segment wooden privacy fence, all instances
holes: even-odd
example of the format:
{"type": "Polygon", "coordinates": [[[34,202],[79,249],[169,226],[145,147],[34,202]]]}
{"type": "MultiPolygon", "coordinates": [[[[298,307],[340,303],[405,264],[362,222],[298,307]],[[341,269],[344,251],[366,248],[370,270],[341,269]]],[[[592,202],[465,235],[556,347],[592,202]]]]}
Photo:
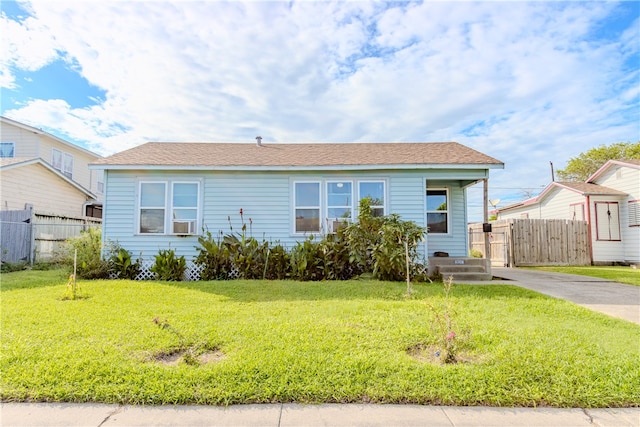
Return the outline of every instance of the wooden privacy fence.
{"type": "MultiPolygon", "coordinates": [[[[591,261],[588,225],[585,221],[576,221],[557,219],[506,219],[492,222],[492,230],[489,234],[490,247],[491,251],[490,258],[493,266],[507,266],[511,267],[524,266],[569,265],[590,265],[591,261]]],[[[480,252],[484,257],[484,234],[482,230],[482,224],[472,224],[469,229],[469,240],[470,248],[480,252]]]]}
{"type": "Polygon", "coordinates": [[[23,262],[31,263],[51,260],[59,248],[68,238],[79,236],[81,232],[91,227],[101,227],[101,220],[92,218],[80,218],[36,213],[31,209],[10,211],[0,211],[0,258],[2,262],[18,263],[23,262]]]}

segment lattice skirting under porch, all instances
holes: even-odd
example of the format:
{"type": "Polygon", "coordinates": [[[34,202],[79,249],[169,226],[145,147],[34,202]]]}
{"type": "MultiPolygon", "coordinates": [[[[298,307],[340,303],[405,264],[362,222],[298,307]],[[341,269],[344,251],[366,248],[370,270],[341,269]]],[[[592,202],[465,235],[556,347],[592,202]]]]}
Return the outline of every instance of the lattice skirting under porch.
{"type": "MultiPolygon", "coordinates": [[[[140,271],[134,280],[155,280],[156,278],[155,274],[151,270],[154,264],[154,260],[142,260],[140,267],[140,271]]],[[[186,261],[186,269],[183,278],[184,281],[196,281],[200,280],[200,275],[203,269],[204,268],[190,261],[186,261]]],[[[233,268],[229,275],[229,279],[235,279],[239,278],[239,271],[235,268],[233,268]]],[[[115,275],[112,274],[110,278],[115,279],[115,275]]]]}

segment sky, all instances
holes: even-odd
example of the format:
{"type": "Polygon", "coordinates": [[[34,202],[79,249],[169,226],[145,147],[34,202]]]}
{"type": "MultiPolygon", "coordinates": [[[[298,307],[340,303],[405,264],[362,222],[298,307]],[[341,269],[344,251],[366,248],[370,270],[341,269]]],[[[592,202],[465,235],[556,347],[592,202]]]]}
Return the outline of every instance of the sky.
{"type": "MultiPolygon", "coordinates": [[[[539,193],[551,180],[551,161],[556,170],[565,167],[568,160],[595,146],[640,140],[640,2],[636,1],[489,1],[485,2],[433,1],[422,2],[322,1],[58,1],[13,2],[1,0],[0,68],[1,114],[46,131],[104,156],[150,141],[255,143],[255,136],[263,136],[263,143],[384,142],[433,142],[456,141],[505,162],[505,169],[490,172],[489,198],[501,207],[539,193]]],[[[482,184],[469,188],[469,220],[482,220],[482,184]]]]}

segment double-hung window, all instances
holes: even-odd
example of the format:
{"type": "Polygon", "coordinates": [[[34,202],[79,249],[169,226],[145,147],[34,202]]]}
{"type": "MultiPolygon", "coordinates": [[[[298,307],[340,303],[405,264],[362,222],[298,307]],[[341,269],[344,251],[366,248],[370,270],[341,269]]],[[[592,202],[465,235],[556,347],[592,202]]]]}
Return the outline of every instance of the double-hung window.
{"type": "Polygon", "coordinates": [[[59,171],[63,174],[70,179],[73,179],[73,157],[71,154],[63,152],[57,149],[53,148],[52,151],[52,164],[53,168],[59,171]]]}
{"type": "Polygon", "coordinates": [[[175,182],[141,182],[139,193],[139,227],[138,232],[142,234],[166,234],[189,235],[196,234],[199,215],[199,182],[175,182]]]}
{"type": "Polygon", "coordinates": [[[331,181],[327,183],[327,219],[329,231],[336,231],[341,224],[352,221],[353,205],[353,183],[349,181],[331,181]]]}
{"type": "Polygon", "coordinates": [[[11,158],[15,157],[15,146],[14,142],[0,142],[0,158],[11,158]]]}
{"type": "Polygon", "coordinates": [[[195,234],[198,215],[198,199],[199,187],[198,183],[188,182],[174,182],[172,185],[172,233],[177,234],[195,234]]]}
{"type": "Polygon", "coordinates": [[[320,182],[294,182],[294,212],[295,218],[294,233],[308,233],[320,231],[320,208],[321,204],[320,195],[320,182]]]}
{"type": "Polygon", "coordinates": [[[165,217],[167,198],[166,194],[167,190],[167,182],[141,182],[139,198],[140,202],[139,221],[139,233],[144,234],[165,234],[165,217]]]}
{"type": "Polygon", "coordinates": [[[449,231],[449,204],[448,189],[426,189],[426,203],[427,219],[428,233],[447,234],[449,231]]]}
{"type": "Polygon", "coordinates": [[[372,216],[377,217],[385,216],[385,181],[361,181],[358,183],[359,187],[359,200],[369,197],[371,201],[370,205],[372,216]]]}

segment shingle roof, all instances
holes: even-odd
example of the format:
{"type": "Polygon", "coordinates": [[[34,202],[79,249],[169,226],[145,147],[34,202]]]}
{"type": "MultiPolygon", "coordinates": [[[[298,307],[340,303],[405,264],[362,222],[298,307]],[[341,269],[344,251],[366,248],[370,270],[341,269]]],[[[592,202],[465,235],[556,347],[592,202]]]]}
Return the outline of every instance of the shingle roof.
{"type": "Polygon", "coordinates": [[[583,182],[558,182],[557,185],[571,189],[580,193],[583,195],[627,195],[624,192],[607,187],[596,184],[589,183],[583,182]]]}
{"type": "Polygon", "coordinates": [[[92,165],[103,165],[108,168],[137,166],[170,168],[201,167],[221,168],[230,167],[264,168],[275,167],[322,167],[414,165],[421,167],[428,165],[473,165],[499,168],[503,167],[503,163],[498,160],[455,142],[437,143],[327,143],[305,144],[263,144],[259,146],[255,144],[237,143],[174,143],[152,142],[98,160],[92,165]]]}

